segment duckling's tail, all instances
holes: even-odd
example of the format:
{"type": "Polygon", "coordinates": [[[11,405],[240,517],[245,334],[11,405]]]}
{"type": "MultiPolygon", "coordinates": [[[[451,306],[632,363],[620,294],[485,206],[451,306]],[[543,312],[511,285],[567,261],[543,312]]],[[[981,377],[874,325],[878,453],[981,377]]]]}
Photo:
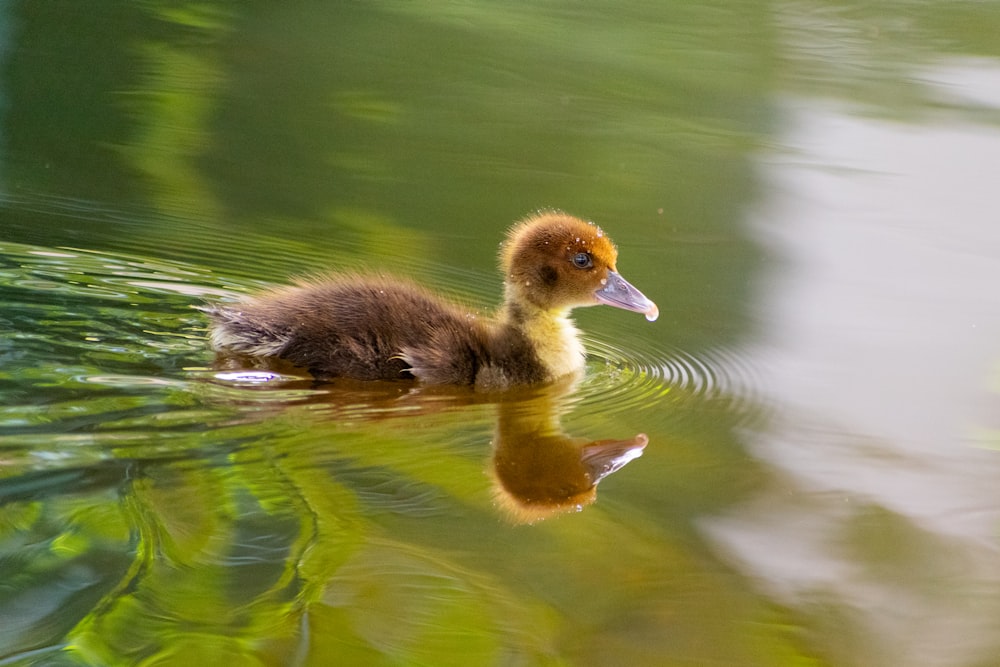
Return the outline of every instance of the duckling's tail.
{"type": "Polygon", "coordinates": [[[220,352],[231,352],[253,356],[279,356],[288,344],[290,332],[284,327],[276,326],[271,322],[239,307],[232,307],[214,304],[195,307],[208,315],[212,322],[210,333],[210,342],[213,349],[220,352]]]}

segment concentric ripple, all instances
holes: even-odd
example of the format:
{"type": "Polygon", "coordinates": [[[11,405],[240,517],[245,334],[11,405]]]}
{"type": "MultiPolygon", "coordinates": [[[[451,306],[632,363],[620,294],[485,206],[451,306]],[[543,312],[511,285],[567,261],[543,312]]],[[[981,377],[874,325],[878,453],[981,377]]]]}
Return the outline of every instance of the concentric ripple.
{"type": "Polygon", "coordinates": [[[737,349],[717,348],[693,353],[678,347],[664,349],[647,345],[634,349],[627,349],[590,336],[584,336],[588,352],[588,375],[581,389],[580,404],[599,404],[601,411],[622,412],[640,410],[661,405],[663,401],[710,401],[724,403],[726,409],[743,419],[753,419],[761,416],[765,410],[760,373],[737,349]]]}

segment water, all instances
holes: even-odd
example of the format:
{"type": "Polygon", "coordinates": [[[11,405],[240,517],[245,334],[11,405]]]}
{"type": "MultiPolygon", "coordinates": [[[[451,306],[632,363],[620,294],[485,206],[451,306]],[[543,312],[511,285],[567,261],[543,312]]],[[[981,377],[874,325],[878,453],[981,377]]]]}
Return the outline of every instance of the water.
{"type": "Polygon", "coordinates": [[[997,475],[1000,470],[1000,241],[992,187],[1000,166],[1000,15],[992,5],[664,3],[363,5],[53,3],[0,4],[0,538],[0,664],[488,664],[989,665],[1000,656],[997,475]],[[417,279],[475,308],[490,309],[501,295],[494,256],[507,224],[545,206],[595,219],[618,244],[621,273],[661,307],[657,321],[606,307],[577,312],[589,357],[584,378],[497,396],[404,383],[313,382],[285,371],[215,366],[199,306],[330,269],[390,271],[417,279]]]}

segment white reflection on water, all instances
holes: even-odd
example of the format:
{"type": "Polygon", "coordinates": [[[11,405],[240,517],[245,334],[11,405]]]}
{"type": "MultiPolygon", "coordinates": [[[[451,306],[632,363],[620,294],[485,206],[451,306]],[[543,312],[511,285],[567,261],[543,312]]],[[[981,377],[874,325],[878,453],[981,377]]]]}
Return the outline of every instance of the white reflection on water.
{"type": "MultiPolygon", "coordinates": [[[[760,498],[704,525],[720,550],[781,603],[795,606],[828,637],[830,657],[851,656],[855,664],[955,665],[995,658],[1000,645],[1000,452],[986,447],[986,433],[1000,432],[1000,399],[993,379],[1000,364],[1000,216],[996,193],[1000,168],[1000,128],[960,121],[942,111],[922,125],[895,124],[798,100],[788,104],[789,128],[783,142],[793,151],[763,161],[773,195],[757,216],[755,231],[773,250],[776,268],[760,294],[762,343],[755,357],[770,374],[762,382],[781,412],[769,431],[756,437],[751,451],[774,470],[776,481],[760,498]]],[[[951,82],[990,80],[1000,88],[1000,67],[948,77],[951,82]]],[[[980,105],[1000,98],[979,89],[975,97],[980,105]]],[[[930,82],[941,76],[942,67],[927,75],[930,82]]],[[[940,96],[964,97],[950,89],[940,96]]]]}

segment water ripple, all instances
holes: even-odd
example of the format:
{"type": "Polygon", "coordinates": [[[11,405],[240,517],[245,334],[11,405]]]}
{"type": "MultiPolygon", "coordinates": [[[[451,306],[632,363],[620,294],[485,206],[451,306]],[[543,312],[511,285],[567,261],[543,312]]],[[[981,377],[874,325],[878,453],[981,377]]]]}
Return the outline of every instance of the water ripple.
{"type": "Polygon", "coordinates": [[[659,406],[664,401],[694,400],[719,402],[742,418],[760,417],[763,406],[760,373],[740,351],[721,347],[693,353],[678,347],[663,348],[644,344],[637,349],[624,348],[599,338],[584,336],[588,352],[588,375],[581,388],[580,404],[598,404],[602,411],[621,412],[640,410],[659,406]]]}

